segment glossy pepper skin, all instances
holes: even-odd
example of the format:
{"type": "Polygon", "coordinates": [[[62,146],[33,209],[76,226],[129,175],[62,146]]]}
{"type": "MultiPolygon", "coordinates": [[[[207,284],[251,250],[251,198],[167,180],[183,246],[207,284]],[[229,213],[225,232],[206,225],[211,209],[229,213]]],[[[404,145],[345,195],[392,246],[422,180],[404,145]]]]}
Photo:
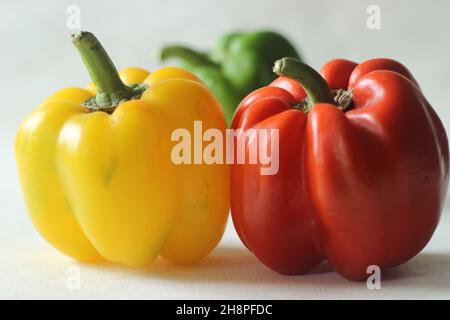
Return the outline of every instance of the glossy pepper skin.
{"type": "Polygon", "coordinates": [[[15,151],[21,184],[29,214],[34,224],[43,237],[60,251],[80,261],[98,261],[103,259],[135,267],[146,266],[159,256],[175,263],[184,264],[199,260],[214,248],[222,236],[228,215],[229,169],[225,166],[208,165],[178,166],[173,164],[170,156],[172,147],[171,134],[175,128],[185,128],[192,132],[194,120],[202,120],[204,128],[226,129],[225,119],[215,96],[193,74],[178,68],[163,68],[151,74],[140,68],[126,68],[119,76],[106,54],[98,51],[103,49],[92,34],[83,32],[74,40],[97,86],[91,84],[87,89],[69,88],[58,91],[46,100],[24,120],[17,132],[15,151]],[[115,94],[125,87],[122,81],[127,85],[141,83],[142,90],[138,97],[120,97],[120,103],[111,108],[111,101],[102,105],[102,100],[95,100],[98,109],[84,107],[87,102],[102,96],[106,101],[111,91],[115,94]]]}
{"type": "MultiPolygon", "coordinates": [[[[366,280],[368,266],[377,265],[383,269],[401,264],[418,254],[429,241],[438,223],[448,184],[449,157],[448,142],[444,127],[409,71],[398,62],[388,59],[374,59],[358,64],[345,60],[334,60],[326,64],[321,71],[323,78],[311,68],[292,59],[283,59],[277,62],[275,69],[281,77],[271,84],[252,93],[238,106],[231,128],[268,128],[279,129],[279,171],[277,175],[260,176],[260,165],[232,165],[231,206],[233,222],[242,241],[264,264],[278,272],[286,274],[301,274],[307,272],[326,259],[343,276],[352,280],[366,280]],[[306,97],[306,90],[310,104],[298,103],[306,97]],[[328,87],[335,90],[344,89],[335,96],[328,87]],[[338,107],[334,101],[347,102],[338,107]]],[[[247,152],[255,141],[250,139],[246,144],[247,152]]]]}
{"type": "Polygon", "coordinates": [[[180,60],[183,66],[198,76],[215,94],[222,106],[228,123],[230,123],[236,108],[241,100],[249,93],[258,88],[268,84],[276,78],[272,71],[273,61],[285,57],[301,58],[292,44],[281,35],[271,31],[260,31],[258,32],[237,32],[229,33],[220,38],[211,51],[205,53],[195,51],[189,48],[177,45],[170,45],[163,48],[160,55],[162,60],[173,58],[180,60]]]}

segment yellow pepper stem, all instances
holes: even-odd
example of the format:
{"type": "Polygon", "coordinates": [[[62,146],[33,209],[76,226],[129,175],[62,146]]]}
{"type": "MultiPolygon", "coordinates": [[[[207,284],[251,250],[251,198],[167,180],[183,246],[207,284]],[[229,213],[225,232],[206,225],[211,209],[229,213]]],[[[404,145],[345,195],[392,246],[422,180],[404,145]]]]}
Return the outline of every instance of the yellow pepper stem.
{"type": "Polygon", "coordinates": [[[72,35],[72,42],[77,49],[97,89],[97,93],[95,97],[84,102],[85,106],[95,111],[104,111],[110,113],[121,103],[128,100],[139,99],[141,95],[145,90],[147,86],[143,84],[136,84],[132,86],[128,86],[123,83],[116,68],[105,50],[97,38],[90,32],[82,31],[72,35]]]}

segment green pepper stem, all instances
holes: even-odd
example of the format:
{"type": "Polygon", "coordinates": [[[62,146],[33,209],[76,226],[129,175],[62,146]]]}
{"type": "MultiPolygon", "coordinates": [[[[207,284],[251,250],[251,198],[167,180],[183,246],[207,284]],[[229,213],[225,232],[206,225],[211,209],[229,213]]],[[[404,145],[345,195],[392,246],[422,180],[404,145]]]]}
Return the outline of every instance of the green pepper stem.
{"type": "Polygon", "coordinates": [[[297,59],[291,58],[283,58],[276,61],[273,70],[277,75],[287,77],[298,81],[302,86],[306,92],[310,103],[310,107],[318,103],[330,103],[334,104],[332,93],[323,77],[311,67],[297,59]]]}
{"type": "Polygon", "coordinates": [[[220,67],[208,58],[207,55],[186,47],[175,45],[170,46],[166,46],[160,51],[159,58],[162,62],[163,61],[173,58],[179,59],[185,63],[194,66],[209,66],[220,67]]]}
{"type": "Polygon", "coordinates": [[[97,38],[90,32],[82,31],[72,36],[72,42],[77,49],[86,67],[91,78],[95,84],[97,89],[97,96],[85,102],[86,106],[96,110],[112,110],[123,101],[134,99],[143,91],[143,87],[136,88],[125,85],[120,78],[117,70],[107,53],[97,38]]]}

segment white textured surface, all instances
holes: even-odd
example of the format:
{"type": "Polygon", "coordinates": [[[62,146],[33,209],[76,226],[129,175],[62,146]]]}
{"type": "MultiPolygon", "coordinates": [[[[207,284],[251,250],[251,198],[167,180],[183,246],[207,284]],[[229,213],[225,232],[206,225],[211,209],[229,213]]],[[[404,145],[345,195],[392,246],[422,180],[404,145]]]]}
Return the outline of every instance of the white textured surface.
{"type": "Polygon", "coordinates": [[[0,298],[37,298],[114,299],[118,298],[131,299],[442,299],[450,299],[450,221],[448,213],[430,244],[422,253],[405,265],[385,272],[382,277],[381,290],[368,290],[365,283],[358,283],[347,281],[335,273],[324,263],[307,276],[281,276],[267,269],[242,247],[236,238],[233,231],[230,227],[219,247],[208,257],[196,265],[181,267],[171,265],[159,259],[151,267],[141,270],[133,270],[114,265],[82,265],[74,262],[55,251],[36,236],[29,225],[24,226],[21,231],[0,239],[0,298]],[[70,277],[68,273],[74,265],[80,267],[81,290],[70,290],[70,277]]]}
{"type": "Polygon", "coordinates": [[[0,36],[2,40],[0,59],[2,103],[0,109],[0,298],[273,298],[277,299],[306,298],[450,298],[450,212],[450,202],[446,207],[443,219],[432,241],[420,255],[405,265],[384,274],[381,291],[369,291],[363,283],[352,283],[341,278],[324,265],[310,275],[299,277],[280,276],[268,270],[242,248],[230,225],[222,242],[213,254],[197,265],[184,268],[171,266],[162,261],[145,270],[131,270],[112,265],[81,266],[81,290],[68,290],[68,267],[76,263],[56,252],[37,235],[27,217],[19,190],[12,150],[15,129],[22,118],[39,102],[57,88],[87,83],[87,76],[68,39],[69,32],[65,27],[67,4],[79,4],[82,11],[82,28],[96,32],[119,67],[138,65],[154,70],[157,66],[154,56],[157,48],[166,42],[181,41],[207,47],[221,32],[235,28],[254,29],[265,27],[279,29],[300,46],[305,59],[316,67],[333,57],[342,57],[359,61],[373,57],[383,56],[396,58],[408,66],[420,83],[426,95],[443,120],[446,128],[450,130],[450,77],[448,73],[450,69],[450,23],[447,16],[450,11],[449,1],[304,1],[294,0],[262,1],[250,0],[205,1],[119,1],[111,6],[109,1],[78,1],[0,2],[0,36]],[[369,31],[366,27],[366,9],[369,4],[378,4],[382,11],[382,31],[369,31]]]}

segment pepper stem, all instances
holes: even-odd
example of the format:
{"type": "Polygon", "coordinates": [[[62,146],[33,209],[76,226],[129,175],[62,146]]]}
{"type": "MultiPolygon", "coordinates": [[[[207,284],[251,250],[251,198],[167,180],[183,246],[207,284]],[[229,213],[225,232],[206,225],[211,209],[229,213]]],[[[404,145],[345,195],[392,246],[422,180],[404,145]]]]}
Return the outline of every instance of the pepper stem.
{"type": "Polygon", "coordinates": [[[209,59],[207,55],[205,54],[186,47],[175,45],[170,46],[166,46],[160,51],[159,58],[162,62],[171,58],[175,58],[179,59],[185,63],[189,65],[196,66],[209,66],[220,67],[210,59],[209,59]]]}
{"type": "Polygon", "coordinates": [[[114,110],[121,102],[139,98],[143,91],[145,91],[145,87],[137,85],[131,87],[124,84],[121,79],[116,68],[105,50],[97,38],[90,32],[83,31],[72,35],[72,42],[77,49],[91,78],[95,84],[97,89],[97,93],[95,97],[86,101],[85,106],[91,109],[109,112],[114,110]]]}
{"type": "Polygon", "coordinates": [[[295,80],[299,82],[307,93],[308,98],[309,110],[317,103],[329,103],[334,104],[334,101],[332,93],[323,77],[311,67],[297,59],[287,57],[276,61],[273,70],[277,75],[287,77],[295,80]]]}

